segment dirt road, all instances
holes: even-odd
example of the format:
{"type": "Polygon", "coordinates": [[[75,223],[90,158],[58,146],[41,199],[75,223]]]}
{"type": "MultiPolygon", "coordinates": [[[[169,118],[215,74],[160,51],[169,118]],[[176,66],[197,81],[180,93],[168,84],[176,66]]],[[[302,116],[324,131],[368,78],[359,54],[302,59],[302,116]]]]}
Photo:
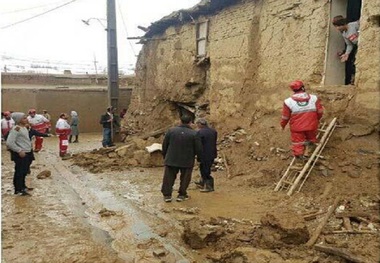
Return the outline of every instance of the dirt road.
{"type": "MultiPolygon", "coordinates": [[[[183,202],[164,203],[160,191],[163,168],[138,168],[118,167],[114,170],[93,174],[80,167],[72,165],[71,160],[61,160],[58,156],[58,139],[54,137],[45,140],[44,150],[36,155],[36,160],[32,166],[32,174],[27,177],[27,185],[34,188],[31,197],[14,196],[12,182],[13,166],[3,144],[2,151],[2,253],[3,262],[162,262],[254,262],[309,262],[317,257],[321,260],[316,262],[342,262],[337,259],[332,258],[299,246],[284,246],[280,250],[273,240],[265,244],[257,243],[259,235],[255,230],[262,223],[261,219],[269,211],[281,212],[281,218],[295,223],[293,214],[283,210],[297,210],[303,213],[317,209],[327,209],[330,204],[330,200],[316,204],[316,199],[308,194],[308,185],[305,189],[306,194],[300,194],[290,197],[283,193],[273,193],[274,179],[279,175],[274,171],[266,171],[267,175],[241,176],[235,180],[228,179],[225,171],[214,172],[216,180],[216,191],[212,193],[200,193],[193,183],[189,190],[190,200],[183,202]],[[51,170],[52,176],[45,179],[37,179],[35,175],[44,170],[51,170]],[[202,230],[195,230],[188,227],[192,222],[207,229],[206,234],[201,234],[202,230]],[[198,238],[203,236],[206,242],[200,246],[198,238]]],[[[100,135],[87,134],[82,136],[79,144],[70,144],[69,150],[72,154],[100,147],[100,135]]],[[[373,244],[362,249],[362,253],[370,255],[377,248],[372,235],[361,237],[359,244],[373,244]]],[[[194,170],[194,178],[198,176],[198,171],[194,170]]],[[[311,224],[316,226],[318,221],[311,224]]]]}

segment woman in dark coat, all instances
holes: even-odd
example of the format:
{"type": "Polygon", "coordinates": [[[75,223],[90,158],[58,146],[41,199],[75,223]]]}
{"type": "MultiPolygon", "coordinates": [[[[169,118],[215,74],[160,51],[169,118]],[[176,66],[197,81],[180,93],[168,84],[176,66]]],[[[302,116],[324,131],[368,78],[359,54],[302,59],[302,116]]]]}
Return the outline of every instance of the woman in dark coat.
{"type": "Polygon", "coordinates": [[[69,143],[73,142],[72,141],[72,137],[75,136],[75,141],[74,139],[73,143],[78,143],[79,131],[78,124],[79,126],[79,120],[78,115],[76,111],[71,111],[71,120],[70,124],[71,128],[71,132],[69,138],[69,143]]]}

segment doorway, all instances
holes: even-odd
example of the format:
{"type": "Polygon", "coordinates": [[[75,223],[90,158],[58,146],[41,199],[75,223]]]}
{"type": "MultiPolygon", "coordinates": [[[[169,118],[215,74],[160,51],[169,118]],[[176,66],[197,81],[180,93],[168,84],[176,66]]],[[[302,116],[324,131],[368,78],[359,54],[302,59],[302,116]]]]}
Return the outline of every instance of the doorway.
{"type": "Polygon", "coordinates": [[[340,62],[337,54],[345,49],[345,44],[344,40],[342,36],[334,27],[331,22],[332,18],[338,15],[342,15],[346,17],[349,22],[356,21],[360,19],[361,8],[362,0],[335,0],[330,2],[330,13],[329,22],[328,26],[329,28],[326,51],[325,66],[325,72],[323,81],[324,85],[345,85],[345,63],[340,62]]]}

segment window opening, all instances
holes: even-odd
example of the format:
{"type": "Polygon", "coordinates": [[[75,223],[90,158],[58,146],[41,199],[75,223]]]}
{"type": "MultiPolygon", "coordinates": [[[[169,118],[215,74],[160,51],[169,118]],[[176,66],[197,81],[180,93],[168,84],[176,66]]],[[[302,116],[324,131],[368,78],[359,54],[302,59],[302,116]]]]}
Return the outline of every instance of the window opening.
{"type": "Polygon", "coordinates": [[[204,21],[206,22],[201,22],[197,23],[196,29],[196,40],[197,52],[197,56],[198,58],[203,57],[205,57],[207,53],[207,48],[208,28],[208,21],[204,21]]]}

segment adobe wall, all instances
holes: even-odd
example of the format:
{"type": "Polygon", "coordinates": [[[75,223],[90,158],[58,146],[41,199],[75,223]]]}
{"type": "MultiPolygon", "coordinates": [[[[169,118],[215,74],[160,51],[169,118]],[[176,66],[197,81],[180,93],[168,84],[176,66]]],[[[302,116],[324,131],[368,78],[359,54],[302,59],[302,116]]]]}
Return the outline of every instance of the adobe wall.
{"type": "MultiPolygon", "coordinates": [[[[210,58],[210,65],[197,66],[195,61],[196,45],[195,39],[196,31],[195,23],[188,23],[168,27],[164,34],[155,36],[157,40],[147,41],[140,53],[136,69],[138,91],[131,107],[142,128],[146,128],[178,118],[178,113],[171,102],[180,102],[198,105],[209,103],[210,120],[221,125],[227,121],[232,125],[237,127],[243,122],[252,124],[254,120],[268,114],[280,114],[283,100],[291,94],[287,84],[292,80],[303,79],[310,91],[309,86],[319,86],[323,80],[330,7],[330,2],[310,0],[300,1],[293,0],[285,1],[254,1],[247,0],[209,16],[197,17],[196,21],[209,20],[208,44],[207,51],[210,58]],[[151,116],[160,112],[152,125],[145,116],[151,116]],[[189,80],[197,85],[185,86],[189,80]]],[[[357,106],[364,109],[360,114],[370,113],[374,116],[378,117],[379,49],[379,28],[369,26],[370,17],[378,13],[379,3],[363,0],[362,22],[358,60],[357,93],[354,100],[357,106]]]]}
{"type": "MultiPolygon", "coordinates": [[[[48,111],[52,118],[52,124],[54,127],[60,113],[65,112],[69,114],[73,110],[77,111],[80,121],[79,128],[81,132],[101,132],[102,128],[99,122],[100,116],[105,112],[108,105],[107,92],[107,88],[97,88],[95,89],[90,86],[84,89],[56,89],[40,88],[39,85],[10,85],[2,84],[2,111],[8,110],[26,112],[31,108],[35,108],[39,114],[45,109],[48,111]]],[[[132,89],[119,89],[120,96],[119,103],[119,111],[123,108],[128,108],[130,101],[132,89]]]]}
{"type": "Polygon", "coordinates": [[[353,109],[353,113],[363,119],[365,119],[374,124],[379,123],[380,117],[380,1],[363,0],[362,15],[360,23],[359,50],[356,59],[356,65],[357,71],[355,84],[357,89],[357,94],[355,98],[355,108],[353,109]]]}
{"type": "MultiPolygon", "coordinates": [[[[207,51],[211,61],[209,67],[196,66],[194,61],[196,49],[195,41],[196,29],[195,25],[191,23],[167,28],[165,34],[157,37],[168,39],[162,40],[150,41],[144,45],[138,61],[136,70],[138,86],[138,92],[134,94],[140,96],[134,102],[155,105],[154,99],[168,101],[195,102],[199,105],[209,101],[211,117],[214,121],[222,122],[226,120],[232,121],[230,117],[251,118],[254,107],[261,108],[265,111],[274,111],[281,107],[283,98],[287,96],[289,92],[286,87],[285,83],[298,78],[319,83],[322,79],[328,7],[320,1],[308,0],[299,5],[294,1],[243,1],[239,4],[229,7],[214,15],[206,17],[199,17],[196,21],[209,20],[209,30],[207,51]],[[188,88],[184,85],[189,79],[201,84],[188,88]]],[[[175,117],[176,112],[172,109],[166,112],[175,117]]]]}
{"type": "MultiPolygon", "coordinates": [[[[102,74],[94,75],[95,74],[82,75],[60,74],[55,75],[53,74],[41,74],[19,73],[7,73],[1,72],[1,82],[4,84],[21,84],[40,85],[41,87],[54,85],[58,86],[73,85],[88,85],[103,86],[107,86],[107,76],[102,74]]],[[[134,76],[119,76],[119,87],[125,87],[134,85],[134,76]]]]}

